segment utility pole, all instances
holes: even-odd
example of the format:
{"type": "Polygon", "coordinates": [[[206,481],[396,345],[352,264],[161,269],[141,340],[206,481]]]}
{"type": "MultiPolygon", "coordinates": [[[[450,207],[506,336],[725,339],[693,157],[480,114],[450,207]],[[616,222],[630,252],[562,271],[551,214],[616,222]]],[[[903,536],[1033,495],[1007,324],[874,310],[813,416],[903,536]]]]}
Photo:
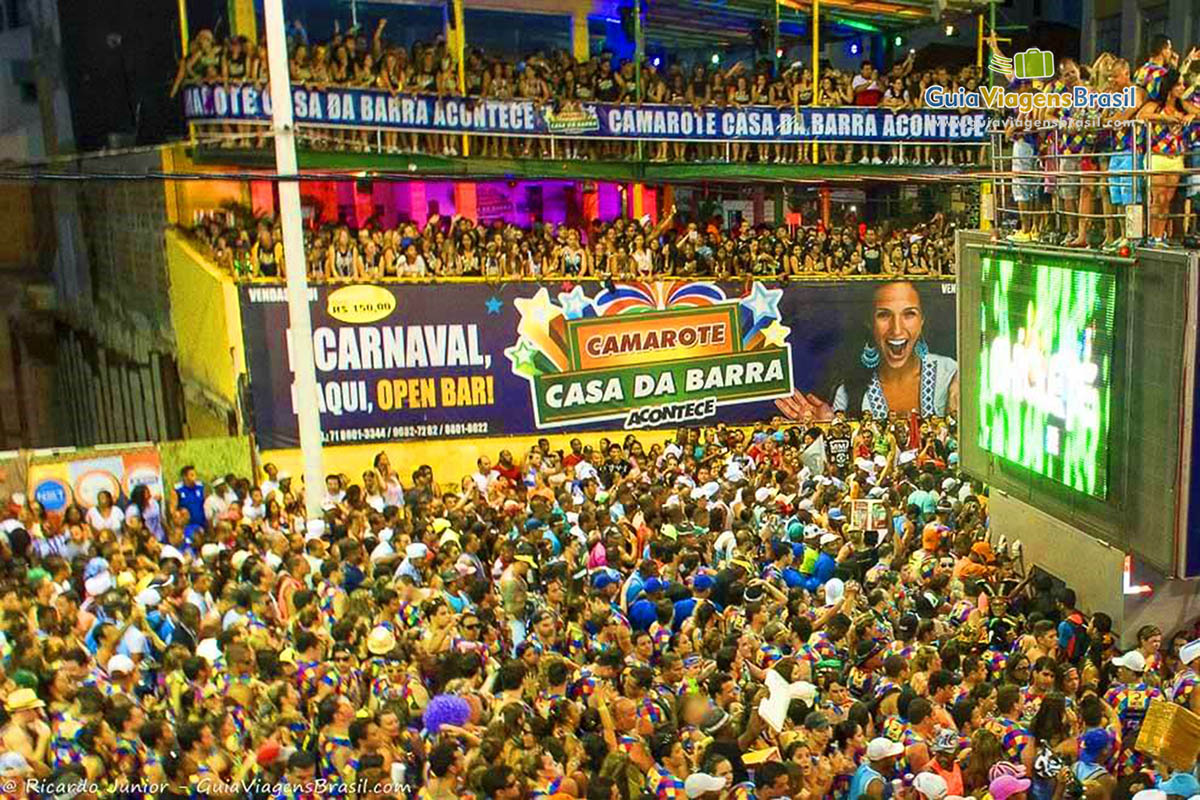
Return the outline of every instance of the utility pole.
{"type": "Polygon", "coordinates": [[[308,295],[307,267],[303,237],[293,112],[282,0],[264,0],[264,13],[267,38],[272,117],[277,175],[289,178],[278,182],[286,274],[292,361],[295,379],[292,391],[292,401],[297,414],[305,485],[304,495],[307,514],[310,518],[322,516],[324,477],[322,461],[322,438],[317,400],[318,390],[314,361],[311,317],[308,295]]]}

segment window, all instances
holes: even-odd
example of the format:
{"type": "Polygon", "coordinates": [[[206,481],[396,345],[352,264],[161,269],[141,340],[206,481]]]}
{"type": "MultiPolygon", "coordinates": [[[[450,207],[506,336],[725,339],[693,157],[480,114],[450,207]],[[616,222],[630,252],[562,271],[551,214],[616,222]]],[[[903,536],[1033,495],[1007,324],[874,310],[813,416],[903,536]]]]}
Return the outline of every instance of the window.
{"type": "Polygon", "coordinates": [[[1121,22],[1122,18],[1120,14],[1110,15],[1096,20],[1096,54],[1105,52],[1120,54],[1121,50],[1121,22]]]}

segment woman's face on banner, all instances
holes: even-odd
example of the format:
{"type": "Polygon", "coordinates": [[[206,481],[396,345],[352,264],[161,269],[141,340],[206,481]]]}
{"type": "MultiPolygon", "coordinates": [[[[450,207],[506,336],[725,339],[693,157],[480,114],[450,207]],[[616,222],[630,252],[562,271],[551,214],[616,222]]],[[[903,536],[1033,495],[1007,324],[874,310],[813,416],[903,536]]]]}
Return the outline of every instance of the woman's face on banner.
{"type": "Polygon", "coordinates": [[[922,335],[923,317],[920,298],[912,284],[907,282],[892,282],[876,290],[873,315],[873,332],[876,346],[890,368],[897,369],[904,366],[912,355],[915,345],[922,335]]]}

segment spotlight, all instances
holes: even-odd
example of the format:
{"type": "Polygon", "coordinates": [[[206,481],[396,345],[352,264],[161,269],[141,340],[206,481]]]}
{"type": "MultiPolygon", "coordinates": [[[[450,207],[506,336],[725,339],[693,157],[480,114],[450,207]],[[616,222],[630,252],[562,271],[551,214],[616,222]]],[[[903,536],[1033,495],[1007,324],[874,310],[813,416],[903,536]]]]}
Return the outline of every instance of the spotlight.
{"type": "Polygon", "coordinates": [[[851,55],[858,55],[860,51],[860,47],[858,43],[852,43],[850,47],[850,51],[851,55]]]}
{"type": "Polygon", "coordinates": [[[716,65],[720,63],[720,55],[714,52],[711,57],[711,64],[716,65]]]}
{"type": "Polygon", "coordinates": [[[661,63],[661,59],[660,57],[657,57],[653,58],[652,63],[655,68],[659,67],[661,63]]]}
{"type": "Polygon", "coordinates": [[[894,46],[898,48],[903,46],[904,41],[902,36],[898,35],[894,37],[894,46]]]}
{"type": "Polygon", "coordinates": [[[948,37],[953,37],[956,32],[956,27],[952,24],[947,24],[945,27],[945,35],[948,37]]]}
{"type": "Polygon", "coordinates": [[[777,48],[775,52],[776,58],[779,59],[783,58],[784,54],[784,50],[781,48],[777,48]]]}

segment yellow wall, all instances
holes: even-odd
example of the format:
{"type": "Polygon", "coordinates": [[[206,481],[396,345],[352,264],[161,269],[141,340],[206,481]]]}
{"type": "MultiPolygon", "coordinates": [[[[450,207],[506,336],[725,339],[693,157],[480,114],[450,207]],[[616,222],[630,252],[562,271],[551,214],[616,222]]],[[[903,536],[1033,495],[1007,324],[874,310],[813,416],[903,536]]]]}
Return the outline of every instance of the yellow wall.
{"type": "Polygon", "coordinates": [[[237,406],[237,375],[245,371],[245,358],[236,286],[230,277],[221,273],[176,230],[167,230],[166,242],[172,322],[176,340],[179,367],[184,381],[193,383],[233,407],[237,406]]]}
{"type": "MultiPolygon", "coordinates": [[[[542,437],[549,439],[552,449],[569,452],[569,440],[577,437],[586,445],[595,445],[603,435],[620,442],[627,433],[621,429],[601,432],[437,440],[328,447],[323,448],[323,463],[326,474],[343,473],[357,483],[363,471],[371,466],[375,455],[382,450],[387,453],[390,461],[405,483],[409,482],[411,472],[424,463],[432,466],[436,481],[442,485],[456,485],[462,477],[474,473],[478,456],[487,455],[494,462],[502,449],[510,449],[516,461],[542,437]]],[[[299,449],[263,451],[259,463],[271,463],[299,478],[303,473],[301,453],[299,449]]],[[[646,449],[655,443],[664,443],[675,435],[673,428],[651,431],[636,431],[636,436],[646,449]]]]}
{"type": "Polygon", "coordinates": [[[222,179],[222,175],[228,173],[228,168],[198,165],[187,156],[183,143],[162,148],[163,171],[194,172],[212,173],[212,180],[168,181],[166,187],[168,222],[190,227],[193,223],[195,211],[200,210],[210,211],[220,208],[223,203],[231,201],[247,207],[251,207],[250,184],[245,181],[222,179]]]}

